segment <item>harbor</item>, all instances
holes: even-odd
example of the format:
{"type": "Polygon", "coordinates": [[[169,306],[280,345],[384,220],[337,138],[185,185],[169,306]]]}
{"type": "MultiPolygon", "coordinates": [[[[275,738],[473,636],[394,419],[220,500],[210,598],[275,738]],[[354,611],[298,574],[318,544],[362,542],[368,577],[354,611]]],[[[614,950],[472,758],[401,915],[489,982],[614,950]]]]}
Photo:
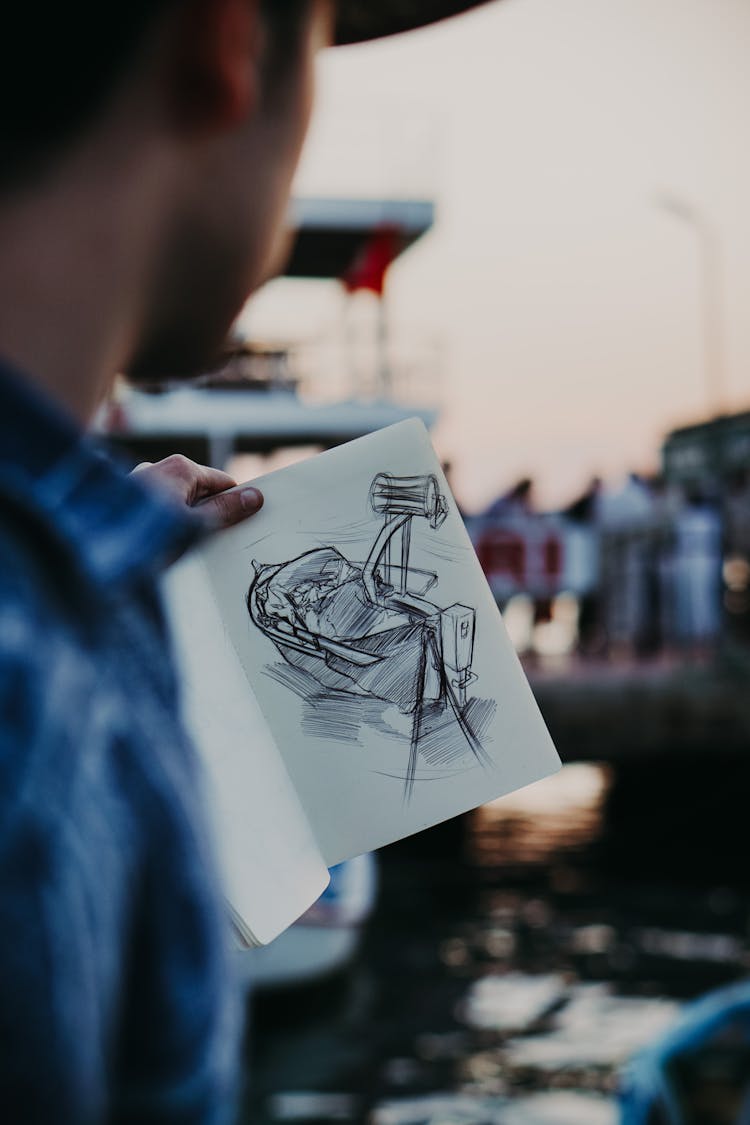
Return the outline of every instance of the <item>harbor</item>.
{"type": "Polygon", "coordinates": [[[750,804],[750,167],[750,3],[732,0],[219,0],[111,6],[106,23],[65,4],[7,6],[5,159],[0,167],[0,740],[1,796],[0,1120],[15,1125],[750,1125],[750,875],[744,831],[750,804]]]}
{"type": "MultiPolygon", "coordinates": [[[[606,308],[607,339],[577,399],[573,391],[587,368],[555,317],[561,300],[572,323],[591,323],[591,297],[565,263],[557,286],[535,309],[533,326],[521,307],[497,331],[489,294],[535,286],[505,229],[511,255],[486,284],[483,259],[472,260],[474,304],[463,300],[467,263],[451,233],[453,270],[431,255],[445,233],[445,212],[424,181],[386,188],[370,161],[383,137],[357,110],[352,144],[364,159],[359,191],[330,193],[324,178],[291,204],[296,231],[287,269],[242,315],[220,365],[189,386],[120,387],[100,419],[100,431],[132,464],[178,451],[247,479],[407,418],[420,417],[431,431],[482,567],[564,765],[558,776],[334,871],[330,889],[309,912],[268,947],[242,955],[241,978],[246,997],[243,1121],[392,1125],[654,1125],[657,1101],[668,1125],[736,1125],[750,1067],[744,1024],[732,1025],[733,1004],[747,1012],[748,878],[740,841],[750,783],[750,461],[750,414],[742,394],[717,398],[714,354],[705,372],[708,395],[674,396],[646,426],[642,412],[660,385],[648,356],[632,353],[642,325],[621,293],[622,340],[606,308]],[[615,376],[603,374],[619,349],[628,372],[629,400],[612,398],[615,376]],[[555,360],[522,372],[541,323],[555,360]],[[443,338],[403,334],[419,321],[423,291],[443,338]],[[723,1028],[733,1050],[702,1048],[709,1026],[723,1028]],[[549,366],[555,380],[539,399],[534,383],[549,366]],[[629,427],[633,460],[613,450],[629,427]]],[[[504,213],[492,201],[480,237],[497,237],[504,213]]],[[[691,370],[692,354],[675,347],[668,370],[691,370]]],[[[681,204],[678,218],[700,233],[703,216],[681,204]]],[[[593,205],[585,182],[566,206],[593,205]]],[[[456,229],[471,231],[468,210],[456,229]]]]}
{"type": "MultiPolygon", "coordinates": [[[[749,613],[750,498],[744,480],[749,416],[740,413],[663,436],[661,477],[632,476],[619,488],[594,482],[583,496],[551,510],[535,503],[532,480],[520,480],[480,511],[465,513],[466,527],[564,765],[559,775],[336,870],[331,892],[269,947],[242,955],[240,977],[247,996],[243,1121],[389,1125],[636,1125],[626,1106],[632,1064],[690,1015],[690,1002],[744,986],[749,960],[746,864],[737,844],[750,790],[749,613]]],[[[292,347],[240,339],[230,342],[222,366],[190,387],[120,388],[99,425],[113,446],[134,462],[177,451],[248,476],[414,416],[434,427],[440,408],[392,365],[386,310],[376,303],[368,371],[352,363],[348,380],[331,396],[315,391],[292,347]]],[[[296,208],[301,227],[290,271],[351,286],[354,266],[380,302],[387,268],[431,228],[432,210],[387,200],[337,208],[315,199],[296,208]]],[[[306,556],[259,570],[249,609],[291,665],[305,660],[305,692],[351,651],[318,629],[308,607],[301,636],[262,609],[259,594],[291,612],[309,583],[306,556]]],[[[360,575],[380,615],[404,593],[409,561],[391,557],[390,541],[417,510],[408,481],[397,487],[385,474],[372,482],[373,505],[387,521],[360,575]],[[373,587],[381,562],[388,585],[373,587]]],[[[723,1116],[708,1116],[711,1125],[735,1122],[746,1056],[721,1071],[723,1116]]],[[[423,683],[403,736],[412,743],[406,793],[419,765],[413,732],[421,727],[423,683]]],[[[439,524],[432,477],[423,479],[419,514],[439,524]]],[[[358,675],[375,696],[389,697],[364,667],[358,675]]],[[[456,722],[464,729],[471,705],[454,698],[456,722]]],[[[390,678],[388,689],[397,703],[410,685],[390,678]]],[[[426,722],[419,754],[429,754],[431,728],[426,722]]],[[[342,579],[360,572],[338,556],[342,579]]],[[[335,699],[326,720],[338,738],[335,699]]],[[[371,637],[354,646],[361,662],[371,637]]]]}
{"type": "Polygon", "coordinates": [[[558,1125],[616,1125],[625,1062],[672,1025],[684,1004],[703,993],[744,979],[749,963],[746,867],[737,855],[750,769],[733,767],[721,755],[700,757],[681,782],[658,761],[647,768],[571,766],[551,780],[472,814],[463,825],[449,825],[380,853],[380,896],[348,973],[307,988],[271,993],[256,1000],[247,1047],[248,1088],[246,1122],[354,1122],[372,1125],[558,1125]]]}
{"type": "Polygon", "coordinates": [[[729,651],[704,664],[694,664],[680,659],[624,662],[619,664],[572,661],[561,669],[541,671],[532,667],[528,670],[534,691],[564,762],[627,762],[665,757],[675,764],[701,754],[721,754],[742,759],[750,757],[750,704],[744,689],[748,673],[747,655],[742,651],[729,651]]]}

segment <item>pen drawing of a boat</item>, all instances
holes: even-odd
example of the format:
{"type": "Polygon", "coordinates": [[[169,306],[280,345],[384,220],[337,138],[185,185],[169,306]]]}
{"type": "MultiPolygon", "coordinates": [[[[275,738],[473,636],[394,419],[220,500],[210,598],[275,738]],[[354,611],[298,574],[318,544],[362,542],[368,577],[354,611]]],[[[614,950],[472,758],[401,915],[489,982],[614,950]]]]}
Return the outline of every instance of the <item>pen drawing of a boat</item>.
{"type": "Polygon", "coordinates": [[[444,608],[426,596],[438,583],[438,575],[409,565],[413,519],[421,519],[436,531],[446,518],[448,507],[435,475],[400,477],[381,472],[372,481],[369,494],[371,510],[383,519],[364,563],[349,560],[334,546],[317,547],[285,562],[266,564],[253,561],[254,575],[246,601],[252,621],[270,639],[286,662],[304,671],[327,691],[371,696],[397,706],[402,713],[412,716],[412,751],[408,775],[413,779],[424,705],[451,707],[464,737],[477,757],[485,757],[463,714],[469,687],[477,678],[472,671],[476,614],[474,609],[457,603],[444,608]]]}

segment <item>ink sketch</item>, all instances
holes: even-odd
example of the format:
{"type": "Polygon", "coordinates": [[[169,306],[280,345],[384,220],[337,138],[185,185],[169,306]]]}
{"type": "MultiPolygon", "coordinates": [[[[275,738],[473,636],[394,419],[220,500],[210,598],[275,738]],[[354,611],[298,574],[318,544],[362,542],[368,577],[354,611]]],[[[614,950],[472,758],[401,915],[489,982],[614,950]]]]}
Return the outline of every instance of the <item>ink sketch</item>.
{"type": "Polygon", "coordinates": [[[449,599],[441,588],[441,574],[460,550],[439,535],[453,501],[434,474],[400,475],[385,471],[376,473],[362,498],[366,516],[355,535],[345,526],[288,558],[268,558],[259,552],[250,569],[245,603],[253,626],[271,643],[263,672],[302,701],[304,733],[322,744],[371,746],[374,736],[400,752],[370,766],[401,783],[404,802],[409,803],[419,782],[449,777],[468,769],[495,765],[486,748],[497,705],[474,668],[477,616],[469,590],[464,600],[449,599]],[[369,544],[362,550],[363,533],[369,529],[369,544]]]}
{"type": "MultiPolygon", "coordinates": [[[[216,635],[195,625],[194,664],[218,666],[194,677],[211,722],[216,756],[234,752],[246,763],[250,785],[272,790],[265,804],[296,801],[327,867],[499,797],[559,769],[559,761],[422,421],[410,419],[261,477],[265,503],[259,514],[211,539],[197,558],[216,635]],[[239,732],[243,691],[250,693],[264,724],[250,720],[239,732]],[[270,735],[279,759],[271,781],[262,756],[270,735]]],[[[190,624],[190,599],[185,597],[183,618],[190,624]]],[[[248,802],[247,817],[258,819],[248,802]]]]}

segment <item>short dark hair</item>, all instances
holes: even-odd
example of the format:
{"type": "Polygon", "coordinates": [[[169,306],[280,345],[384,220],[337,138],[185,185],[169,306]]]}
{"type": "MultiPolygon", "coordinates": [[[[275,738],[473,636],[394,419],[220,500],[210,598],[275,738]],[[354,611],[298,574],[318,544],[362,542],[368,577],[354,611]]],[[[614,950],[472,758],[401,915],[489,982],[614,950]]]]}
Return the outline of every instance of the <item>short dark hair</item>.
{"type": "MultiPolygon", "coordinates": [[[[0,136],[3,142],[0,157],[0,192],[25,184],[44,172],[59,153],[91,124],[106,106],[142,48],[152,27],[165,11],[182,0],[126,0],[96,7],[56,0],[39,4],[11,1],[2,13],[2,47],[0,51],[0,136]]],[[[261,0],[261,10],[270,32],[265,82],[277,83],[285,62],[294,52],[303,14],[310,0],[261,0]]]]}
{"type": "Polygon", "coordinates": [[[261,10],[263,18],[270,32],[268,50],[266,61],[266,88],[272,92],[285,75],[287,66],[295,57],[300,44],[300,32],[304,25],[304,17],[312,0],[261,0],[261,10]]]}

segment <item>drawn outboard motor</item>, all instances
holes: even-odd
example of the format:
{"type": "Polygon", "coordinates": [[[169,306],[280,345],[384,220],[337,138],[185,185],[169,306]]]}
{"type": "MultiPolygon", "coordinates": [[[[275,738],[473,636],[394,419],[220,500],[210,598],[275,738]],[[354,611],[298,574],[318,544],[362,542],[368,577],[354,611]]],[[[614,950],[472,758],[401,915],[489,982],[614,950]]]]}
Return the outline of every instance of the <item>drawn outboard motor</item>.
{"type": "Polygon", "coordinates": [[[372,510],[384,517],[384,524],[371,549],[363,569],[363,579],[366,595],[373,604],[383,605],[385,598],[395,590],[406,596],[408,591],[409,559],[412,520],[416,517],[427,519],[434,530],[446,520],[448,508],[435,475],[397,477],[387,473],[380,473],[374,478],[370,490],[369,497],[372,510]],[[394,556],[394,540],[400,531],[400,551],[394,556]],[[383,585],[378,583],[378,575],[382,580],[383,585]]]}
{"type": "Polygon", "coordinates": [[[443,523],[447,515],[448,509],[445,499],[441,494],[437,478],[433,475],[398,477],[388,473],[380,473],[374,478],[370,490],[370,503],[376,513],[391,517],[398,515],[411,517],[418,516],[428,519],[431,528],[436,529],[443,523]]]}

